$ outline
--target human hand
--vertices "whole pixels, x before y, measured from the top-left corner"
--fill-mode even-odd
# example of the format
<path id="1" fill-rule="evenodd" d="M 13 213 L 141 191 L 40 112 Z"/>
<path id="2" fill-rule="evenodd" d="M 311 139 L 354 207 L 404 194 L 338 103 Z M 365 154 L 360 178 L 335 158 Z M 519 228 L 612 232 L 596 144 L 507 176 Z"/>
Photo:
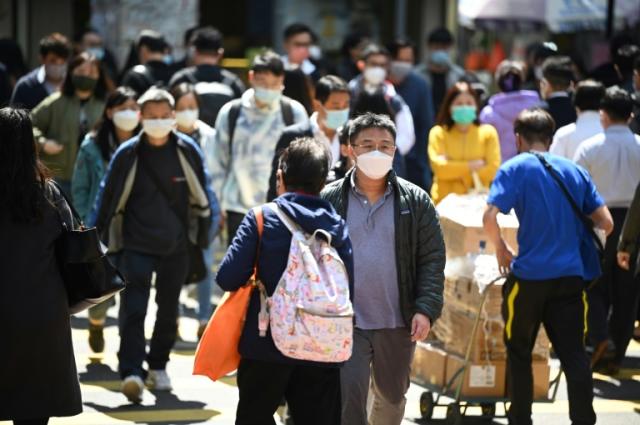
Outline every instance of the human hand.
<path id="1" fill-rule="evenodd" d="M 431 322 L 428 316 L 421 313 L 416 313 L 413 317 L 412 321 L 411 330 L 411 338 L 412 342 L 421 341 L 425 340 L 428 336 L 430 331 L 431 326 Z"/>
<path id="2" fill-rule="evenodd" d="M 496 251 L 496 257 L 498 262 L 499 268 L 501 275 L 506 275 L 510 272 L 510 268 L 514 255 L 513 251 L 507 244 L 503 242 L 503 243 L 499 245 Z"/>
<path id="3" fill-rule="evenodd" d="M 475 160 L 469 161 L 469 167 L 472 172 L 476 172 L 482 168 L 486 165 L 486 162 L 484 160 L 480 159 L 479 160 Z"/>
<path id="4" fill-rule="evenodd" d="M 46 139 L 42 146 L 44 152 L 49 155 L 55 155 L 60 153 L 64 149 L 64 145 L 60 144 L 54 140 L 48 139 Z"/>
<path id="5" fill-rule="evenodd" d="M 630 257 L 630 253 L 622 251 L 617 252 L 617 261 L 619 266 L 624 270 L 629 270 Z"/>

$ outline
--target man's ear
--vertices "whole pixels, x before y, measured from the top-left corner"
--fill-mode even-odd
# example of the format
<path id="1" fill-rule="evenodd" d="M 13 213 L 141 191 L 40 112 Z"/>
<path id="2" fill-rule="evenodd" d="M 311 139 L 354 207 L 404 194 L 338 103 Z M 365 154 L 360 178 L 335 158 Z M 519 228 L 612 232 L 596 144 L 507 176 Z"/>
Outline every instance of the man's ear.
<path id="1" fill-rule="evenodd" d="M 357 65 L 358 70 L 361 72 L 363 72 L 365 68 L 365 62 L 362 60 L 358 60 L 356 65 Z"/>

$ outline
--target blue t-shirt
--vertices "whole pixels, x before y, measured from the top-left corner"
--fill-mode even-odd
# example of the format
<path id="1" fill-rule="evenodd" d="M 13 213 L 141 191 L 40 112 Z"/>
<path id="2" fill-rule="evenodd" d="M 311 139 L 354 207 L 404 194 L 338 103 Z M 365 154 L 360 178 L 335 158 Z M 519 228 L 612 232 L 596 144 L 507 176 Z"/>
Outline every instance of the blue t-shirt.
<path id="1" fill-rule="evenodd" d="M 568 276 L 580 276 L 586 280 L 594 279 L 600 272 L 596 249 L 583 223 L 579 220 L 558 184 L 533 154 L 522 153 L 504 163 L 499 169 L 491 187 L 487 203 L 496 207 L 503 213 L 507 213 L 513 208 L 519 220 L 518 241 L 518 253 L 511 266 L 514 275 L 524 280 L 545 280 Z M 546 153 L 545 157 L 560 175 L 576 202 L 585 214 L 590 215 L 604 203 L 587 171 L 570 161 L 561 157 Z"/>

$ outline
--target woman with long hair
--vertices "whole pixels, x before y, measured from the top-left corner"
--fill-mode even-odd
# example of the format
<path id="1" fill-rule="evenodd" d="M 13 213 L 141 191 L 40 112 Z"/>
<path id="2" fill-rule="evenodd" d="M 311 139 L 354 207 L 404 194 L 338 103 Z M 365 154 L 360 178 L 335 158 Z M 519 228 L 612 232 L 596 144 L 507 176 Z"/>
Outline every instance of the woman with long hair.
<path id="1" fill-rule="evenodd" d="M 24 110 L 3 107 L 0 111 L 0 236 L 0 265 L 2 272 L 0 283 L 0 333 L 3 337 L 0 352 L 0 389 L 3 399 L 0 403 L 0 421 L 11 420 L 17 425 L 46 425 L 51 416 L 74 416 L 82 411 L 81 397 L 73 350 L 67 296 L 56 258 L 55 243 L 63 231 L 63 221 L 68 224 L 72 223 L 72 216 L 68 205 L 50 179 L 48 172 L 38 159 L 29 112 Z"/>
<path id="2" fill-rule="evenodd" d="M 72 59 L 60 92 L 53 93 L 42 101 L 32 112 L 34 135 L 41 151 L 42 159 L 46 166 L 51 169 L 56 180 L 67 194 L 71 194 L 71 182 L 75 160 L 79 147 L 85 136 L 95 125 L 102 115 L 105 103 L 106 89 L 104 73 L 95 57 L 84 51 Z"/>
<path id="3" fill-rule="evenodd" d="M 485 188 L 489 187 L 501 163 L 500 146 L 497 132 L 493 126 L 479 123 L 478 116 L 479 101 L 476 93 L 469 83 L 458 81 L 447 93 L 444 99 L 437 118 L 437 125 L 432 128 L 429 135 L 428 153 L 434 174 L 434 181 L 431 192 L 433 200 L 437 203 L 451 193 L 464 194 L 479 185 Z"/>
<path id="4" fill-rule="evenodd" d="M 140 130 L 139 119 L 139 107 L 136 102 L 136 93 L 128 87 L 120 87 L 108 96 L 102 118 L 93 131 L 89 132 L 82 143 L 75 163 L 71 185 L 74 206 L 82 219 L 86 221 L 92 208 L 101 183 L 112 155 L 120 144 L 131 138 Z M 93 352 L 102 352 L 104 348 L 103 330 L 108 308 L 113 302 L 113 298 L 89 309 L 89 345 Z"/>

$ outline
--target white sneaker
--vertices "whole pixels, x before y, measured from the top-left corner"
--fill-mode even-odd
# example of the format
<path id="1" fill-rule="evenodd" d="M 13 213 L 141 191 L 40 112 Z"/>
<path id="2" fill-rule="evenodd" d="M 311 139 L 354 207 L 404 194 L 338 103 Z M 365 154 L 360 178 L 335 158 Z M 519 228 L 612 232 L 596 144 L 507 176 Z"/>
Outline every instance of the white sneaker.
<path id="1" fill-rule="evenodd" d="M 144 389 L 144 382 L 139 376 L 131 375 L 126 377 L 123 381 L 121 385 L 121 391 L 127 398 L 130 402 L 135 403 L 140 403 L 142 400 L 142 396 Z"/>
<path id="2" fill-rule="evenodd" d="M 162 391 L 171 391 L 172 389 L 171 381 L 166 371 L 167 370 L 149 370 L 148 375 L 146 382 L 147 387 L 150 389 Z"/>

